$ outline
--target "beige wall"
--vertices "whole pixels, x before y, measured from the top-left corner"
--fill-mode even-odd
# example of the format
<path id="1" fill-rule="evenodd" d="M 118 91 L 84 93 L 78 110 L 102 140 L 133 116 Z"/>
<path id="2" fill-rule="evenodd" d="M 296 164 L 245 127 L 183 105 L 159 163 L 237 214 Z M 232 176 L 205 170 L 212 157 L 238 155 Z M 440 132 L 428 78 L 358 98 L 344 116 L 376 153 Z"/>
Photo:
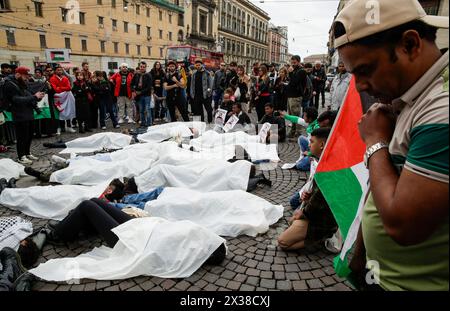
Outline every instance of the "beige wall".
<path id="1" fill-rule="evenodd" d="M 70 60 L 79 67 L 81 61 L 87 60 L 93 63 L 92 68 L 106 70 L 108 61 L 126 61 L 135 66 L 140 59 L 151 61 L 164 59 L 166 46 L 177 43 L 178 30 L 185 30 L 178 26 L 178 12 L 163 7 L 150 4 L 140 4 L 140 14 L 137 14 L 135 6 L 129 4 L 127 12 L 123 7 L 123 0 L 116 0 L 116 8 L 111 8 L 111 0 L 102 0 L 106 4 L 98 5 L 96 0 L 80 0 L 80 11 L 86 13 L 86 25 L 63 23 L 60 6 L 67 1 L 45 0 L 43 4 L 43 17 L 35 17 L 35 9 L 33 1 L 27 0 L 15 0 L 10 2 L 13 12 L 0 14 L 0 62 L 10 62 L 14 55 L 23 65 L 32 66 L 34 60 L 45 61 L 44 49 L 40 47 L 39 34 L 44 34 L 48 48 L 65 48 L 65 37 L 70 38 L 72 55 Z M 6 38 L 6 29 L 14 29 L 16 45 L 8 45 Z M 87 39 L 87 51 L 81 51 L 81 39 Z M 104 17 L 104 27 L 99 26 L 98 16 Z M 100 40 L 105 41 L 105 52 L 101 51 Z M 113 30 L 112 19 L 117 20 L 117 30 Z M 114 53 L 114 42 L 118 42 L 118 53 Z M 124 30 L 124 21 L 128 22 L 128 34 Z M 151 37 L 147 37 L 147 26 L 151 27 Z M 141 25 L 140 34 L 137 34 L 137 24 Z M 146 8 L 150 7 L 150 19 L 147 15 Z M 141 45 L 141 52 L 138 56 L 137 45 Z M 129 53 L 126 53 L 125 44 L 129 44 Z M 159 35 L 159 30 L 163 30 L 161 39 Z M 160 10 L 162 14 L 162 22 L 159 18 Z M 172 32 L 172 41 L 168 36 Z M 164 49 L 161 57 L 160 48 Z M 151 47 L 150 55 L 147 47 Z M 170 15 L 173 21 L 169 22 Z"/>
<path id="2" fill-rule="evenodd" d="M 438 30 L 437 43 L 440 49 L 441 48 L 448 48 L 449 46 L 449 31 L 450 30 L 446 29 L 445 30 L 441 29 L 442 30 Z M 443 0 L 440 6 L 439 15 L 444 16 L 449 16 L 449 0 Z"/>

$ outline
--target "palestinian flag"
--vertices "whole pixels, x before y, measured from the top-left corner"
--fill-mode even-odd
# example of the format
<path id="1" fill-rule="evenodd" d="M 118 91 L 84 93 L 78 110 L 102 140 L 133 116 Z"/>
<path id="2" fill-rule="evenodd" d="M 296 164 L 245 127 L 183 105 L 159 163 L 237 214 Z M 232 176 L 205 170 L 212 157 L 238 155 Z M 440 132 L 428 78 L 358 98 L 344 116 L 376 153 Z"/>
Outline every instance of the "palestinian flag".
<path id="1" fill-rule="evenodd" d="M 369 172 L 365 167 L 363 160 L 366 147 L 359 134 L 358 123 L 363 114 L 363 103 L 360 95 L 356 89 L 355 79 L 352 78 L 345 101 L 341 107 L 335 123 L 322 155 L 314 177 L 319 187 L 331 209 L 339 226 L 340 232 L 345 242 L 340 255 L 334 259 L 334 267 L 338 276 L 345 277 L 350 273 L 348 266 L 347 255 L 356 239 L 360 223 L 360 217 L 357 217 L 359 211 L 363 207 L 368 189 Z"/>

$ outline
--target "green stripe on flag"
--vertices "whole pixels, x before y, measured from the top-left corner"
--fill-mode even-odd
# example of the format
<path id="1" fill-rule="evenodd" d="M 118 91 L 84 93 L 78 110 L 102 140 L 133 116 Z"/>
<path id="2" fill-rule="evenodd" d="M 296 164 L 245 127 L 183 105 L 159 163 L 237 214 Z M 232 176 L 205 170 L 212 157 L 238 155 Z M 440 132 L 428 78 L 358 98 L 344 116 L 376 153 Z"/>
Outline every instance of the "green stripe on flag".
<path id="1" fill-rule="evenodd" d="M 35 111 L 34 114 L 34 119 L 38 120 L 39 119 L 50 119 L 51 117 L 51 113 L 49 107 L 44 107 L 40 109 L 42 111 L 40 115 L 38 115 Z M 11 112 L 8 112 L 4 111 L 5 119 L 6 122 L 10 122 L 13 121 Z M 58 109 L 54 109 L 55 118 L 58 119 L 59 119 L 59 114 L 57 110 Z"/>

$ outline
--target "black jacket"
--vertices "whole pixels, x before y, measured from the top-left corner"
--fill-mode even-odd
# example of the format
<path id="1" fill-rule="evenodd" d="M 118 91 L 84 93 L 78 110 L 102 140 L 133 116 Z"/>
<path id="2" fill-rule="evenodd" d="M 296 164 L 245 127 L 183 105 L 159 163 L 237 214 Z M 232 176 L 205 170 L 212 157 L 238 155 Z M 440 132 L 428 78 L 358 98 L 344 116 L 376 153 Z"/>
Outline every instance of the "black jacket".
<path id="1" fill-rule="evenodd" d="M 317 91 L 319 91 L 325 87 L 326 79 L 327 81 L 327 76 L 323 67 L 322 67 L 319 69 L 314 68 L 312 74 L 313 79 L 312 81 L 314 90 Z"/>
<path id="2" fill-rule="evenodd" d="M 10 100 L 11 104 L 11 111 L 13 118 L 13 120 L 17 122 L 30 121 L 34 120 L 34 110 L 37 109 L 37 105 L 38 99 L 27 89 L 26 85 L 21 85 L 18 80 L 16 80 L 14 76 L 5 78 L 6 82 L 4 92 L 5 90 L 5 96 Z"/>
<path id="3" fill-rule="evenodd" d="M 136 73 L 133 78 L 133 79 L 131 83 L 131 90 L 134 92 L 141 92 L 135 97 L 138 98 L 141 96 L 150 96 L 153 85 L 153 81 L 152 77 L 149 73 L 145 73 L 143 77 L 142 83 L 142 87 L 140 89 L 139 85 L 139 81 L 141 74 L 142 73 Z"/>
<path id="4" fill-rule="evenodd" d="M 306 78 L 307 76 L 306 71 L 299 67 L 297 67 L 294 71 L 289 73 L 289 83 L 286 88 L 286 94 L 288 98 L 294 98 L 303 97 L 304 90 L 306 86 Z"/>
<path id="5" fill-rule="evenodd" d="M 285 140 L 286 136 L 286 124 L 284 119 L 279 116 L 271 115 L 265 115 L 259 122 L 259 124 L 269 123 L 273 125 L 277 125 L 278 129 L 279 141 L 282 142 Z"/>

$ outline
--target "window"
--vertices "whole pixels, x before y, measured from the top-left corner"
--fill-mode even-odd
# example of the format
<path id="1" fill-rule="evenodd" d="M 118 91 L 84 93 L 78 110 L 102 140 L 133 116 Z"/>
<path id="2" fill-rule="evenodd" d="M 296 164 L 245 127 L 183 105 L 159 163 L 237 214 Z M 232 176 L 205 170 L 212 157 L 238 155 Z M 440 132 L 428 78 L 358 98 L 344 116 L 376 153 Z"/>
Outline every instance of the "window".
<path id="1" fill-rule="evenodd" d="M 86 13 L 82 12 L 79 13 L 80 24 L 85 25 L 85 17 Z"/>
<path id="2" fill-rule="evenodd" d="M 71 40 L 70 38 L 66 38 L 64 39 L 65 43 L 65 48 L 67 49 L 71 49 Z"/>
<path id="3" fill-rule="evenodd" d="M 117 55 L 119 48 L 119 43 L 117 42 L 113 42 L 114 53 L 116 53 Z"/>
<path id="4" fill-rule="evenodd" d="M 140 15 L 140 5 L 136 5 L 136 14 L 139 15 Z"/>
<path id="5" fill-rule="evenodd" d="M 178 16 L 178 26 L 184 26 L 184 15 L 183 13 L 179 13 Z"/>
<path id="6" fill-rule="evenodd" d="M 16 45 L 14 30 L 6 30 L 7 41 L 8 45 Z"/>
<path id="7" fill-rule="evenodd" d="M 129 54 L 129 44 L 127 43 L 125 43 L 125 53 L 128 54 Z"/>
<path id="8" fill-rule="evenodd" d="M 100 47 L 101 53 L 105 53 L 106 49 L 106 41 L 100 41 Z"/>
<path id="9" fill-rule="evenodd" d="M 63 22 L 67 22 L 67 17 L 68 9 L 65 8 L 61 8 L 61 14 L 62 20 Z"/>
<path id="10" fill-rule="evenodd" d="M 184 40 L 184 34 L 182 30 L 179 30 L 178 35 L 178 41 L 181 42 Z"/>
<path id="11" fill-rule="evenodd" d="M 141 45 L 138 45 L 136 46 L 137 50 L 137 55 L 141 55 Z"/>
<path id="12" fill-rule="evenodd" d="M 104 17 L 98 16 L 98 23 L 100 27 L 104 27 Z"/>
<path id="13" fill-rule="evenodd" d="M 207 32 L 207 14 L 204 12 L 200 12 L 199 17 L 200 15 L 199 21 L 200 19 L 200 23 L 199 28 L 200 32 L 206 34 Z"/>
<path id="14" fill-rule="evenodd" d="M 116 19 L 112 19 L 112 27 L 113 31 L 117 31 L 117 20 Z"/>
<path id="15" fill-rule="evenodd" d="M 112 8 L 116 8 L 116 0 L 111 0 L 111 6 Z"/>
<path id="16" fill-rule="evenodd" d="M 141 33 L 141 25 L 137 24 L 136 27 L 136 31 L 137 35 L 140 35 Z"/>
<path id="17" fill-rule="evenodd" d="M 163 39 L 163 30 L 159 30 L 159 39 Z"/>
<path id="18" fill-rule="evenodd" d="M 102 0 L 97 0 L 97 5 L 102 5 Z"/>
<path id="19" fill-rule="evenodd" d="M 86 39 L 82 39 L 81 41 L 82 51 L 85 52 L 88 50 L 87 44 L 87 40 Z"/>
<path id="20" fill-rule="evenodd" d="M 161 58 L 164 57 L 164 48 L 160 48 L 160 56 Z"/>
<path id="21" fill-rule="evenodd" d="M 169 23 L 172 24 L 172 15 L 169 15 Z"/>
<path id="22" fill-rule="evenodd" d="M 47 48 L 46 39 L 46 38 L 45 34 L 39 34 L 40 46 L 42 48 Z"/>
<path id="23" fill-rule="evenodd" d="M 10 7 L 9 0 L 0 0 L 0 11 L 9 11 L 10 9 Z"/>
<path id="24" fill-rule="evenodd" d="M 128 22 L 124 22 L 124 32 L 127 33 L 128 33 L 128 25 L 129 23 Z"/>
<path id="25" fill-rule="evenodd" d="M 36 18 L 37 17 L 43 17 L 43 11 L 42 7 L 43 3 L 38 1 L 34 1 L 35 11 Z"/>
<path id="26" fill-rule="evenodd" d="M 146 16 L 149 17 L 150 17 L 150 8 L 147 7 L 146 10 Z"/>
<path id="27" fill-rule="evenodd" d="M 163 13 L 160 9 L 159 14 L 159 20 L 162 21 L 163 19 Z"/>
<path id="28" fill-rule="evenodd" d="M 113 70 L 117 70 L 118 68 L 118 63 L 116 62 L 108 62 L 108 70 L 112 71 Z"/>
<path id="29" fill-rule="evenodd" d="M 147 37 L 150 38 L 151 36 L 151 27 L 148 26 L 146 27 L 147 31 Z"/>
<path id="30" fill-rule="evenodd" d="M 169 41 L 172 41 L 172 32 L 170 32 L 168 33 L 169 39 Z"/>
<path id="31" fill-rule="evenodd" d="M 151 46 L 147 46 L 147 52 L 148 56 L 151 56 L 151 51 L 152 47 Z"/>
<path id="32" fill-rule="evenodd" d="M 428 15 L 438 15 L 439 11 L 440 3 L 442 1 L 438 0 L 421 0 L 420 3 L 423 8 Z"/>
<path id="33" fill-rule="evenodd" d="M 128 1 L 123 1 L 123 7 L 124 11 L 128 11 Z"/>

